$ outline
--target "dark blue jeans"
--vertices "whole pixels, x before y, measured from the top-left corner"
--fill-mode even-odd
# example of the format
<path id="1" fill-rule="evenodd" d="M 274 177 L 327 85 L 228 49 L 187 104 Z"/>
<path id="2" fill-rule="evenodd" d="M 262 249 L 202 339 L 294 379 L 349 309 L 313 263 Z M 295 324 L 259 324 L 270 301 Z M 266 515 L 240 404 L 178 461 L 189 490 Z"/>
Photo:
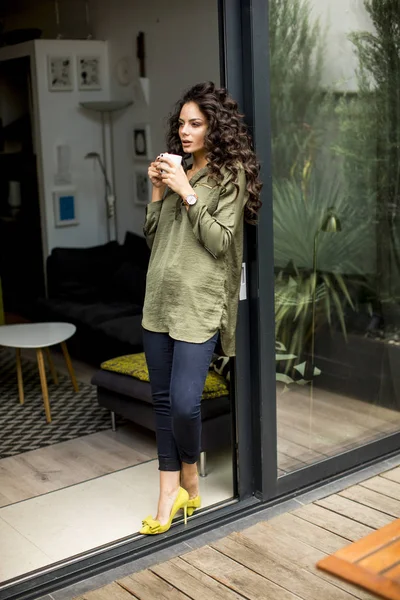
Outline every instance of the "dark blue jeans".
<path id="1" fill-rule="evenodd" d="M 201 398 L 212 356 L 218 337 L 218 333 L 205 343 L 199 344 L 177 341 L 165 333 L 156 333 L 143 329 L 144 348 L 148 367 L 156 421 L 156 431 L 159 465 L 160 471 L 180 471 L 182 462 L 192 464 L 198 461 L 201 448 Z"/>

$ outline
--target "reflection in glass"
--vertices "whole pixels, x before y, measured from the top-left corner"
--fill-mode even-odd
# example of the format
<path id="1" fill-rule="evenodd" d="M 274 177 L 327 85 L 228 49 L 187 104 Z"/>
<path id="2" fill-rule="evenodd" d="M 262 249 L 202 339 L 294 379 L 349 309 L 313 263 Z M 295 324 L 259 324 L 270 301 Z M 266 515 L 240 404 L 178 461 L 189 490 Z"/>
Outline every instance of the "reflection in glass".
<path id="1" fill-rule="evenodd" d="M 276 346 L 278 421 L 278 466 L 280 475 L 380 438 L 400 429 L 399 384 L 395 368 L 400 350 L 400 252 L 399 248 L 400 130 L 400 62 L 398 53 L 400 13 L 394 3 L 355 3 L 345 0 L 326 6 L 316 0 L 270 0 L 271 106 L 274 225 Z"/>

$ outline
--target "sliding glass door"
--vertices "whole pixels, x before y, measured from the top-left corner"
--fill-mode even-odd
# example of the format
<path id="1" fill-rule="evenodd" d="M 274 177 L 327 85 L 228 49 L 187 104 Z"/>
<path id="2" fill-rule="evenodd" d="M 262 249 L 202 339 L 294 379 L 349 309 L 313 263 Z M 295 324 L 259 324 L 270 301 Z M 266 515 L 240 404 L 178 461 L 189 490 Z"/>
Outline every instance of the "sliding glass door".
<path id="1" fill-rule="evenodd" d="M 256 57 L 260 75 L 264 58 L 264 74 L 255 83 L 255 106 L 263 99 L 265 111 L 259 110 L 255 128 L 269 133 L 270 151 L 263 166 L 267 200 L 258 233 L 258 256 L 261 368 L 270 368 L 271 338 L 275 338 L 274 385 L 266 374 L 262 393 L 267 395 L 269 423 L 264 423 L 264 448 L 270 448 L 272 435 L 275 447 L 264 465 L 268 497 L 289 491 L 400 448 L 400 383 L 397 366 L 400 353 L 400 211 L 399 207 L 400 63 L 397 50 L 400 13 L 397 4 L 346 1 L 325 4 L 316 0 L 267 0 L 251 3 L 260 49 L 265 48 L 261 33 L 268 39 L 269 58 Z M 273 240 L 267 240 L 273 224 Z M 268 13 L 268 25 L 261 19 Z M 273 313 L 274 330 L 269 329 Z M 263 33 L 260 24 L 267 27 Z"/>

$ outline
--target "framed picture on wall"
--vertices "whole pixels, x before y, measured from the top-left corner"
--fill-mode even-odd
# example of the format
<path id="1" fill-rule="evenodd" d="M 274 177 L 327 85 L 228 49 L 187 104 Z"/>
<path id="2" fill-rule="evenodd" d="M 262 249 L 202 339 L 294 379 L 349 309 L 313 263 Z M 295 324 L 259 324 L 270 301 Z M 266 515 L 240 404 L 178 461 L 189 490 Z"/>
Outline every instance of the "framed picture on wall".
<path id="1" fill-rule="evenodd" d="M 48 86 L 50 91 L 72 91 L 74 87 L 73 85 L 72 60 L 72 56 L 50 56 L 47 57 L 48 69 Z"/>
<path id="2" fill-rule="evenodd" d="M 135 125 L 133 132 L 133 151 L 135 159 L 144 159 L 148 160 L 152 158 L 151 150 L 150 129 L 150 125 L 146 124 L 139 125 Z"/>
<path id="3" fill-rule="evenodd" d="M 77 217 L 76 194 L 76 189 L 71 187 L 72 188 L 54 191 L 53 192 L 54 213 L 55 219 L 55 226 L 58 227 L 74 226 L 80 224 Z"/>
<path id="4" fill-rule="evenodd" d="M 148 204 L 151 200 L 152 188 L 150 181 L 148 177 L 148 169 L 147 165 L 136 165 L 135 169 L 134 178 L 134 201 L 136 205 L 144 206 Z"/>
<path id="5" fill-rule="evenodd" d="M 102 89 L 101 74 L 101 60 L 99 56 L 77 56 L 78 82 L 78 89 L 82 91 L 100 90 Z"/>

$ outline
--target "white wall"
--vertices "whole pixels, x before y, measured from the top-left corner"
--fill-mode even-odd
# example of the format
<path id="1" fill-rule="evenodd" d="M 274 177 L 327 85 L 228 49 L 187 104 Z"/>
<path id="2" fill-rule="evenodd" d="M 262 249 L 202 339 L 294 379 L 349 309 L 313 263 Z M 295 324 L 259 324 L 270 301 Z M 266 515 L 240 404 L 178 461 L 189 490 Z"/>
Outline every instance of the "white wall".
<path id="1" fill-rule="evenodd" d="M 192 0 L 176 0 L 169 2 L 158 0 L 90 0 L 91 28 L 97 41 L 65 40 L 38 40 L 34 42 L 40 127 L 42 186 L 45 212 L 43 216 L 45 245 L 45 255 L 55 246 L 85 246 L 102 243 L 106 240 L 106 217 L 102 176 L 92 161 L 84 161 L 85 154 L 93 150 L 102 154 L 100 116 L 79 109 L 79 102 L 84 100 L 121 99 L 135 100 L 131 108 L 114 114 L 114 135 L 118 238 L 122 241 L 127 230 L 142 234 L 145 207 L 134 205 L 134 167 L 132 134 L 135 123 L 149 123 L 151 127 L 151 143 L 154 156 L 165 149 L 165 120 L 184 89 L 200 81 L 209 80 L 219 82 L 218 0 L 204 0 L 200 3 Z M 80 93 L 76 86 L 73 92 L 49 92 L 47 80 L 47 54 L 52 53 L 77 55 L 97 51 L 103 56 L 107 75 L 103 91 Z M 77 194 L 80 224 L 75 227 L 55 228 L 52 193 L 54 188 L 53 182 L 56 165 L 56 146 L 63 143 L 70 145 L 72 150 L 72 172 Z M 14 27 L 40 27 L 46 36 L 54 16 L 51 6 L 39 3 L 7 20 L 7 29 Z M 150 80 L 150 104 L 146 104 L 138 85 L 138 63 L 136 59 L 136 38 L 139 31 L 145 32 L 147 76 Z M 133 66 L 134 82 L 127 86 L 120 85 L 116 77 L 116 65 L 121 57 L 129 57 Z M 110 168 L 110 155 L 108 147 L 108 168 Z M 9 48 L 0 51 L 11 52 Z"/>
<path id="2" fill-rule="evenodd" d="M 102 178 L 99 170 L 95 171 L 93 161 L 84 161 L 84 155 L 90 151 L 96 151 L 101 153 L 102 145 L 100 118 L 97 114 L 89 113 L 79 107 L 79 102 L 87 100 L 103 100 L 109 97 L 108 59 L 106 42 L 93 41 L 36 40 L 35 42 L 0 48 L 0 62 L 26 56 L 30 58 L 32 79 L 33 130 L 35 153 L 37 154 L 43 248 L 45 258 L 55 246 L 87 246 L 102 243 L 106 240 L 106 211 L 103 200 Z M 71 149 L 71 165 L 72 183 L 76 189 L 76 198 L 79 222 L 76 226 L 59 228 L 55 226 L 53 199 L 53 191 L 60 189 L 54 182 L 56 170 L 56 147 L 60 144 L 68 144 Z M 101 57 L 103 68 L 103 91 L 80 92 L 77 88 L 76 57 L 81 54 L 95 54 Z M 47 55 L 68 55 L 72 57 L 74 66 L 74 91 L 51 92 L 48 87 L 47 64 Z M 8 99 L 3 95 L 3 102 Z"/>
<path id="3" fill-rule="evenodd" d="M 103 243 L 106 239 L 106 211 L 103 201 L 102 180 L 100 172 L 90 160 L 84 160 L 84 155 L 92 150 L 101 153 L 102 143 L 100 118 L 96 113 L 92 113 L 80 108 L 79 103 L 86 100 L 100 100 L 107 99 L 109 95 L 107 49 L 105 42 L 91 41 L 37 40 L 35 46 L 36 73 L 39 117 L 40 147 L 40 184 L 42 188 L 42 202 L 44 203 L 48 252 L 56 246 L 88 246 Z M 76 190 L 76 198 L 79 224 L 75 226 L 58 228 L 54 224 L 53 191 L 60 189 L 54 182 L 54 176 L 56 172 L 56 147 L 60 144 L 70 145 L 71 151 L 71 166 L 72 182 Z M 54 92 L 48 90 L 47 65 L 47 55 L 67 55 L 73 56 L 74 91 Z M 94 54 L 100 56 L 103 64 L 103 90 L 82 92 L 78 90 L 77 81 L 76 58 L 81 54 Z"/>
<path id="4" fill-rule="evenodd" d="M 209 80 L 219 83 L 219 49 L 217 0 L 205 0 L 201 2 L 190 0 L 152 0 L 147 2 L 136 0 L 91 0 L 90 5 L 92 27 L 96 39 L 108 39 L 111 76 L 111 94 L 113 98 L 134 98 L 134 105 L 115 117 L 114 131 L 119 239 L 123 239 L 126 229 L 142 234 L 144 208 L 134 205 L 134 163 L 132 151 L 132 130 L 135 123 L 147 123 L 151 124 L 152 151 L 155 156 L 165 149 L 165 119 L 184 89 L 200 81 Z M 125 87 L 118 84 L 115 68 L 119 59 L 126 56 L 132 57 L 136 83 L 138 75 L 138 64 L 136 58 L 136 37 L 141 30 L 145 33 L 147 75 L 150 80 L 150 104 L 146 105 L 137 83 Z"/>

